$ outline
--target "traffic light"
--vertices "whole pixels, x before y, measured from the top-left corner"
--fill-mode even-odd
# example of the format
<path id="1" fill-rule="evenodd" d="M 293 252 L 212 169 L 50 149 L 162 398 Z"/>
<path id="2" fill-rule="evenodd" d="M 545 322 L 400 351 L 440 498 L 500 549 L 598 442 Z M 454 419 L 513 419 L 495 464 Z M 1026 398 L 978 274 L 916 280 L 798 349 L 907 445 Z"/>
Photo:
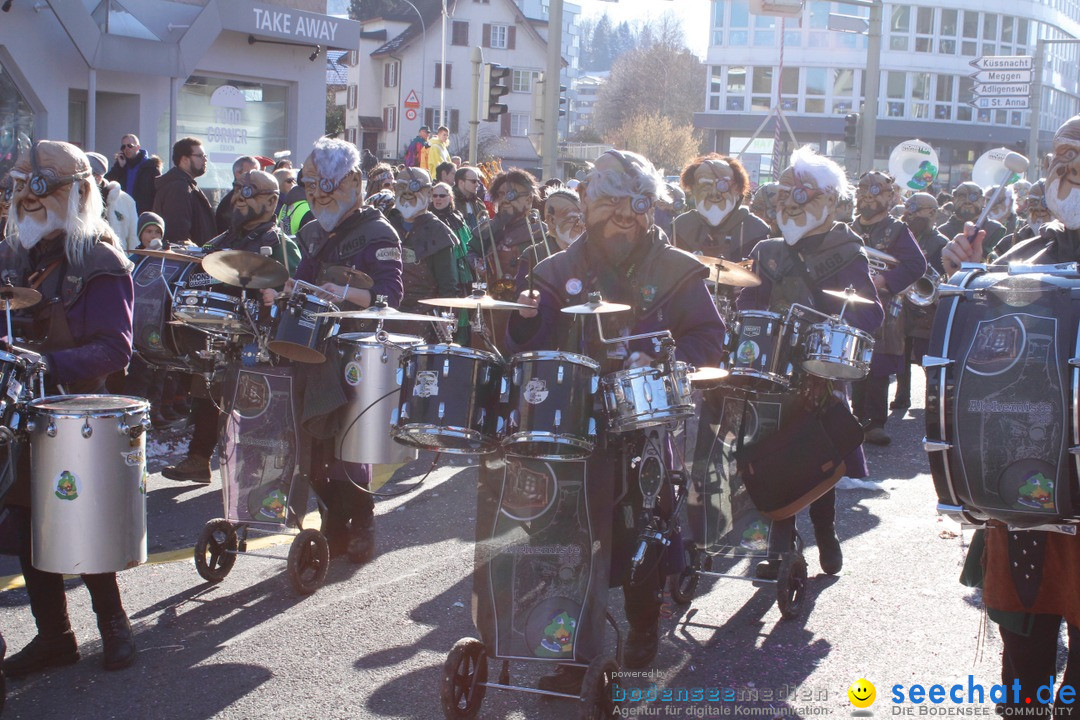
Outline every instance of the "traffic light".
<path id="1" fill-rule="evenodd" d="M 860 113 L 848 113 L 845 118 L 845 130 L 844 141 L 847 147 L 851 149 L 857 149 L 859 144 Z"/>
<path id="2" fill-rule="evenodd" d="M 481 118 L 492 122 L 498 120 L 499 116 L 508 112 L 508 107 L 500 102 L 501 98 L 510 92 L 509 84 L 510 68 L 487 62 L 484 67 L 482 80 L 483 98 L 481 113 Z"/>
<path id="3" fill-rule="evenodd" d="M 558 117 L 565 117 L 567 113 L 568 102 L 566 96 L 567 87 L 564 85 L 559 85 L 559 102 Z"/>

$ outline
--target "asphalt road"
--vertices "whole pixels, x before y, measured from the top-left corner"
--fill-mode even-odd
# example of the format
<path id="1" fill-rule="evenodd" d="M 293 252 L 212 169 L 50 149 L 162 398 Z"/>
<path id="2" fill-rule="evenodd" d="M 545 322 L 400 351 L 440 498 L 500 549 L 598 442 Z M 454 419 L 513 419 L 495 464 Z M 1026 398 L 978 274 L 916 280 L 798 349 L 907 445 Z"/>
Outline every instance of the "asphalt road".
<path id="1" fill-rule="evenodd" d="M 377 504 L 378 556 L 364 567 L 334 560 L 325 586 L 309 597 L 297 597 L 285 576 L 286 538 L 266 551 L 280 559 L 240 557 L 230 575 L 217 586 L 201 581 L 188 553 L 169 553 L 191 547 L 204 522 L 221 514 L 220 479 L 208 487 L 171 483 L 155 472 L 184 447 L 176 435 L 155 438 L 149 485 L 150 552 L 184 559 L 142 566 L 119 575 L 124 602 L 135 627 L 140 654 L 133 668 L 109 674 L 100 669 L 100 642 L 86 591 L 77 580 L 68 581 L 69 610 L 84 658 L 78 664 L 10 683 L 5 717 L 41 720 L 87 718 L 404 718 L 427 720 L 442 717 L 439 698 L 442 665 L 452 644 L 461 637 L 476 636 L 471 611 L 476 468 L 463 460 L 440 464 L 417 490 Z M 727 703 L 635 703 L 626 708 L 626 716 L 705 717 L 759 710 L 765 717 L 852 715 L 846 691 L 856 679 L 865 678 L 877 687 L 876 717 L 898 714 L 889 699 L 893 685 L 966 683 L 968 674 L 988 686 L 998 677 L 1000 644 L 992 624 L 987 626 L 976 594 L 956 582 L 970 533 L 934 513 L 935 498 L 920 440 L 923 434 L 922 397 L 914 410 L 890 419 L 891 447 L 868 449 L 872 475 L 880 488 L 839 491 L 838 524 L 845 555 L 844 573 L 836 577 L 821 575 L 808 519 L 800 518 L 810 575 L 806 610 L 799 619 L 781 620 L 773 588 L 729 579 L 703 580 L 695 601 L 665 617 L 656 677 L 622 679 L 632 688 L 648 691 L 651 683 L 672 688 L 727 688 L 742 699 Z M 481 707 L 480 718 L 564 719 L 577 716 L 573 702 L 491 690 Z M 24 589 L 0 591 L 0 626 L 11 650 L 21 648 L 35 633 Z M 511 681 L 532 686 L 543 667 L 520 662 L 511 664 Z M 388 487 L 417 479 L 431 465 L 424 458 L 397 471 Z M 621 609 L 620 591 L 612 591 L 610 606 Z M 17 566 L 6 558 L 0 573 L 14 572 Z"/>

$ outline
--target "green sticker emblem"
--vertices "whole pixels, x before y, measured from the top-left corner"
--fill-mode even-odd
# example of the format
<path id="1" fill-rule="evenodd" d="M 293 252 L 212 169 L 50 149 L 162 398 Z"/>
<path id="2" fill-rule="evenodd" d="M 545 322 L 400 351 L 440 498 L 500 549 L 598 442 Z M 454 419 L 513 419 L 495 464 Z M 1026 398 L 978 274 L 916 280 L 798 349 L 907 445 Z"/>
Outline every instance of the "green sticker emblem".
<path id="1" fill-rule="evenodd" d="M 78 496 L 77 480 L 73 474 L 66 470 L 61 472 L 57 480 L 55 494 L 59 499 L 66 500 L 75 500 Z"/>

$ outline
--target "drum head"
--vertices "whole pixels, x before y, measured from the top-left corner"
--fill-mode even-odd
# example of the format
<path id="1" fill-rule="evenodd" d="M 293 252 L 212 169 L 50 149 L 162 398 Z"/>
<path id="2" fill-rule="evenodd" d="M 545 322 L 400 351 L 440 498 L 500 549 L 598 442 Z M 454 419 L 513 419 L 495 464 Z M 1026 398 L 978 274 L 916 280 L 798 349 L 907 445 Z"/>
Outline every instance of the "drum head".
<path id="1" fill-rule="evenodd" d="M 336 336 L 339 342 L 344 344 L 367 345 L 379 345 L 383 344 L 378 338 L 378 333 L 366 332 L 364 333 L 342 333 Z M 386 333 L 384 340 L 385 343 L 407 346 L 423 344 L 424 340 L 421 337 L 409 335 L 390 333 Z"/>
<path id="2" fill-rule="evenodd" d="M 300 344 L 284 341 L 270 341 L 268 345 L 269 350 L 287 359 L 297 362 L 312 364 L 317 364 L 325 362 L 326 358 L 324 354 L 318 350 Z"/>
<path id="3" fill-rule="evenodd" d="M 81 416 L 98 413 L 129 412 L 146 411 L 149 406 L 148 400 L 136 397 L 113 395 L 66 395 L 62 396 L 50 396 L 30 402 L 32 409 L 53 414 Z"/>

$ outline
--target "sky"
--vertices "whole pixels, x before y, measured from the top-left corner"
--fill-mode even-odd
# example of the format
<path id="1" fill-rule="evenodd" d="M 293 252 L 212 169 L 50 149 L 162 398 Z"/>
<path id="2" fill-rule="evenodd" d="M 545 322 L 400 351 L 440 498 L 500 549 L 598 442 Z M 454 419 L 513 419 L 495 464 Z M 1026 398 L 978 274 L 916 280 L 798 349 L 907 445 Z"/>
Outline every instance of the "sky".
<path id="1" fill-rule="evenodd" d="M 619 0 L 619 2 L 606 2 L 602 0 L 570 0 L 582 6 L 582 17 L 598 17 L 606 11 L 615 23 L 627 21 L 632 24 L 647 22 L 650 17 L 655 18 L 669 11 L 674 11 L 682 20 L 687 43 L 693 52 L 703 58 L 707 50 L 709 37 L 711 4 L 710 0 Z"/>

